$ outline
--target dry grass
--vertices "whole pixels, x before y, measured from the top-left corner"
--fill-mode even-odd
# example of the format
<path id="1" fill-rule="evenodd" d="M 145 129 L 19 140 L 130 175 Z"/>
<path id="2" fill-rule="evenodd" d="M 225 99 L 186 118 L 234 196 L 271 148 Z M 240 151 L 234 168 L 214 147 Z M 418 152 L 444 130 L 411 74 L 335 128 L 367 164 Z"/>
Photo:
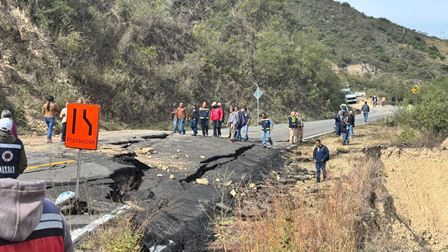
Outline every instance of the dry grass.
<path id="1" fill-rule="evenodd" d="M 82 244 L 80 251 L 110 252 L 138 252 L 142 250 L 141 240 L 145 229 L 144 226 L 136 228 L 132 222 L 133 217 L 131 213 L 117 218 L 114 222 L 99 228 L 85 239 Z"/>
<path id="2" fill-rule="evenodd" d="M 238 242 L 229 240 L 220 242 L 230 244 L 224 248 L 228 251 L 355 251 L 362 247 L 366 236 L 366 230 L 360 219 L 363 214 L 370 212 L 369 201 L 374 181 L 374 165 L 373 161 L 364 160 L 364 164 L 353 168 L 348 174 L 343 176 L 337 181 L 325 183 L 333 183 L 327 191 L 321 189 L 318 193 L 312 194 L 315 199 L 311 200 L 304 195 L 286 197 L 275 197 L 265 200 L 271 205 L 271 210 L 265 215 L 246 220 L 237 217 L 234 227 Z"/>

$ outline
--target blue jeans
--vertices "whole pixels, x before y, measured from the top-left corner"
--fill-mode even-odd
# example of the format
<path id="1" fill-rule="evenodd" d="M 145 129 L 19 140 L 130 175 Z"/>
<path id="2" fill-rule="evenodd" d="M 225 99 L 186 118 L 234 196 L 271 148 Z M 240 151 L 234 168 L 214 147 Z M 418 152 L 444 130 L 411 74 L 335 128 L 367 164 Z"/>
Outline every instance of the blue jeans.
<path id="1" fill-rule="evenodd" d="M 353 125 L 349 125 L 349 136 L 352 137 L 354 136 L 354 129 Z"/>
<path id="2" fill-rule="evenodd" d="M 266 141 L 268 141 L 272 146 L 273 144 L 273 142 L 271 137 L 271 133 L 270 131 L 266 131 L 262 130 L 262 145 L 266 145 Z"/>
<path id="3" fill-rule="evenodd" d="M 242 128 L 237 128 L 236 131 L 236 140 L 239 141 L 242 139 L 241 134 Z"/>
<path id="4" fill-rule="evenodd" d="M 177 131 L 178 123 L 178 119 L 176 118 L 174 118 L 172 124 L 173 122 L 173 133 L 176 133 Z"/>
<path id="5" fill-rule="evenodd" d="M 341 126 L 337 124 L 335 125 L 336 127 L 335 132 L 337 136 L 340 136 L 341 134 Z"/>
<path id="6" fill-rule="evenodd" d="M 317 182 L 320 182 L 321 180 L 321 172 L 323 172 L 324 178 L 325 180 L 326 174 L 326 169 L 325 171 L 326 167 L 325 169 L 326 163 L 324 162 L 316 162 L 315 166 L 316 168 L 316 176 Z"/>
<path id="7" fill-rule="evenodd" d="M 180 134 L 185 134 L 185 119 L 178 119 L 177 123 L 178 125 L 178 130 Z"/>
<path id="8" fill-rule="evenodd" d="M 53 117 L 45 117 L 45 122 L 47 126 L 48 130 L 47 128 L 47 138 L 50 139 L 52 138 L 54 125 L 55 125 L 55 118 Z"/>
<path id="9" fill-rule="evenodd" d="M 368 112 L 363 112 L 364 120 L 366 123 L 368 119 Z"/>
<path id="10" fill-rule="evenodd" d="M 190 128 L 191 128 L 193 132 L 193 136 L 196 136 L 198 132 L 197 129 L 198 129 L 197 126 L 198 126 L 197 121 L 196 119 L 191 119 L 190 122 Z"/>
<path id="11" fill-rule="evenodd" d="M 349 134 L 346 132 L 344 132 L 341 134 L 342 138 L 343 144 L 346 145 L 349 143 Z"/>
<path id="12" fill-rule="evenodd" d="M 249 139 L 248 136 L 248 131 L 249 127 L 250 126 L 246 125 L 241 129 L 242 133 L 241 131 L 241 136 L 243 139 L 243 140 L 247 141 Z"/>

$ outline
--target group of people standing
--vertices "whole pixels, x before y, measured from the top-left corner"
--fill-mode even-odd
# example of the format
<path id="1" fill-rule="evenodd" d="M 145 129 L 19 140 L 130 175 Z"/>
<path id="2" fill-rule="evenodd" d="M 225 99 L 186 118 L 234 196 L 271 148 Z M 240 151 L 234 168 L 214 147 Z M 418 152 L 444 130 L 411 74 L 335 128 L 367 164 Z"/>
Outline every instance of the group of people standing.
<path id="1" fill-rule="evenodd" d="M 197 105 L 192 105 L 190 112 L 187 117 L 187 112 L 183 103 L 180 103 L 171 113 L 173 125 L 173 133 L 178 133 L 182 135 L 186 134 L 185 126 L 188 119 L 193 136 L 197 136 L 199 126 L 203 136 L 209 136 L 209 125 L 211 121 L 213 129 L 213 136 L 218 138 L 222 137 L 222 128 L 225 122 L 225 113 L 222 103 L 213 101 L 210 108 L 207 102 L 202 102 L 199 108 Z M 226 125 L 229 130 L 228 138 L 233 142 L 238 141 L 249 141 L 249 127 L 252 122 L 252 116 L 247 107 L 230 106 L 229 113 Z M 262 143 L 265 147 L 268 142 L 273 145 L 271 134 L 274 125 L 272 120 L 267 113 L 262 113 L 259 123 L 262 128 Z"/>
<path id="2" fill-rule="evenodd" d="M 348 145 L 349 143 L 350 138 L 354 138 L 355 116 L 352 110 L 350 112 L 346 106 L 341 106 L 340 111 L 339 109 L 335 117 L 335 131 L 336 135 L 341 137 L 342 139 L 342 144 L 344 145 Z"/>
<path id="3" fill-rule="evenodd" d="M 211 120 L 213 127 L 213 137 L 221 137 L 221 131 L 222 125 L 224 121 L 224 111 L 221 103 L 217 102 L 213 102 L 210 110 L 207 102 L 203 102 L 199 108 L 197 105 L 192 105 L 190 113 L 187 118 L 187 112 L 185 107 L 183 103 L 179 103 L 178 107 L 172 111 L 173 133 L 178 133 L 182 135 L 186 134 L 185 126 L 188 118 L 190 124 L 189 125 L 193 132 L 193 136 L 196 136 L 198 133 L 198 127 L 200 126 L 203 136 L 209 136 L 209 124 Z"/>
<path id="4" fill-rule="evenodd" d="M 377 107 L 378 106 L 379 98 L 375 95 L 376 96 L 372 96 L 372 101 L 373 107 Z M 386 104 L 386 97 L 383 96 L 381 99 L 381 106 L 383 106 L 383 108 Z M 398 99 L 400 99 L 399 97 Z M 402 98 L 401 99 L 402 101 Z"/>

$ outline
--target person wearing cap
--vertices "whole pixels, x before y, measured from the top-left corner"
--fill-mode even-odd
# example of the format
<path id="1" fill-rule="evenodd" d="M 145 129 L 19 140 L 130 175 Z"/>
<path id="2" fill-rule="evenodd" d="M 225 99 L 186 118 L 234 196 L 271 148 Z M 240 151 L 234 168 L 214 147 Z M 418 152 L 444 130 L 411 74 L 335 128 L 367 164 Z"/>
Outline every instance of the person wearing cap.
<path id="1" fill-rule="evenodd" d="M 58 111 L 58 107 L 53 96 L 47 96 L 45 104 L 42 107 L 42 113 L 44 116 L 44 120 L 47 126 L 47 143 L 52 143 L 52 139 L 53 131 L 56 121 L 56 115 Z"/>
<path id="2" fill-rule="evenodd" d="M 223 113 L 222 114 L 222 109 L 219 107 L 218 106 L 217 102 L 213 102 L 212 105 L 212 109 L 210 114 L 210 118 L 213 124 L 213 136 L 216 137 L 220 137 L 221 135 L 221 125 Z"/>
<path id="3" fill-rule="evenodd" d="M 11 133 L 17 140 L 18 138 L 18 134 L 16 125 L 12 118 L 12 113 L 8 110 L 3 110 L 1 113 L 1 119 L 6 118 L 10 119 L 12 123 Z"/>
<path id="4" fill-rule="evenodd" d="M 0 178 L 5 177 L 13 177 L 15 178 L 25 170 L 27 166 L 27 160 L 23 144 L 20 139 L 16 138 L 11 134 L 12 126 L 12 121 L 8 118 L 0 119 Z"/>
<path id="5" fill-rule="evenodd" d="M 0 205 L 0 220 L 1 224 L 0 233 L 0 251 L 37 251 L 70 252 L 74 251 L 69 228 L 64 218 L 61 214 L 59 210 L 52 202 L 45 198 L 45 190 L 46 186 L 44 182 L 34 182 L 18 181 L 17 177 L 24 172 L 27 166 L 27 160 L 23 144 L 20 140 L 11 135 L 12 123 L 7 117 L 0 120 L 0 198 L 2 202 Z"/>

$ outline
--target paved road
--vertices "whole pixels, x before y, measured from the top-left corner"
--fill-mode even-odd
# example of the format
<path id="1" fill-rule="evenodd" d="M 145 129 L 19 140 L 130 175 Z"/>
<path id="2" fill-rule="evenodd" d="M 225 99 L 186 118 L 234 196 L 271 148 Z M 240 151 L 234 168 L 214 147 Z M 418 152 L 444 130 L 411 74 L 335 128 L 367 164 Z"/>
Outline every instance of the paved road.
<path id="1" fill-rule="evenodd" d="M 304 133 L 304 138 L 308 138 L 323 134 L 332 132 L 334 129 L 334 119 L 329 119 L 327 120 L 322 120 L 307 122 L 305 122 Z M 371 113 L 369 115 L 368 123 L 376 122 L 383 119 L 387 117 L 394 116 L 396 109 L 397 108 L 390 106 L 383 107 L 385 108 L 379 107 L 371 109 Z M 288 138 L 289 131 L 288 124 L 278 124 L 274 126 L 273 138 L 274 142 L 286 142 Z M 261 134 L 261 127 L 259 126 L 249 127 L 249 138 L 255 139 L 259 139 Z M 365 124 L 363 117 L 363 115 L 356 115 L 355 125 L 361 125 Z M 228 135 L 228 129 L 223 129 L 223 135 Z"/>
<path id="2" fill-rule="evenodd" d="M 76 155 L 76 150 L 65 148 L 62 143 L 55 143 L 51 145 L 40 145 L 36 148 L 26 146 L 30 169 L 27 171 L 33 173 L 22 177 L 29 179 L 42 179 L 42 175 L 40 176 L 36 173 L 32 171 L 44 169 L 50 167 L 66 166 L 75 165 Z M 166 137 L 167 132 L 147 130 L 129 130 L 123 131 L 100 132 L 99 145 L 103 147 L 112 144 L 123 144 L 137 142 L 146 139 Z M 334 131 L 334 118 L 328 120 L 324 120 L 305 122 L 304 137 L 308 138 Z M 384 119 L 386 117 L 394 115 L 395 107 L 388 106 L 384 108 L 373 108 L 369 116 L 369 122 L 373 122 Z M 273 140 L 278 143 L 283 143 L 287 142 L 289 131 L 288 124 L 276 124 L 273 133 Z M 261 130 L 260 126 L 249 127 L 249 136 L 252 140 L 256 141 L 260 140 Z M 356 125 L 362 125 L 364 122 L 362 115 L 356 115 Z M 97 157 L 91 152 L 86 152 L 86 158 L 91 161 Z M 228 135 L 228 129 L 223 129 L 223 136 Z M 187 136 L 191 133 L 189 129 Z M 209 133 L 212 134 L 212 128 Z"/>
<path id="3" fill-rule="evenodd" d="M 116 158 L 113 158 L 106 152 L 113 149 L 119 153 L 133 153 L 140 148 L 149 146 L 155 148 L 158 152 L 152 159 L 171 161 L 174 168 L 170 168 L 170 172 L 177 172 L 176 177 L 181 178 L 193 173 L 202 163 L 202 155 L 208 158 L 221 155 L 236 153 L 242 148 L 252 143 L 241 143 L 230 144 L 227 140 L 198 137 L 194 138 L 189 136 L 172 135 L 167 138 L 168 134 L 164 132 L 147 130 L 135 130 L 131 131 L 100 132 L 100 150 L 95 152 L 87 151 L 83 155 L 81 178 L 82 184 L 80 190 L 81 198 L 93 199 L 92 204 L 94 209 L 99 212 L 92 215 L 67 216 L 72 229 L 82 228 L 93 221 L 98 220 L 100 216 L 122 206 L 120 202 L 106 197 L 111 191 L 116 190 L 114 185 L 120 185 L 122 181 L 134 180 L 129 167 L 140 165 L 132 162 L 123 162 Z M 76 178 L 76 150 L 66 149 L 62 143 L 40 144 L 35 141 L 25 141 L 30 166 L 26 173 L 21 175 L 18 179 L 27 181 L 44 180 L 49 188 L 47 195 L 53 200 L 61 191 L 74 190 L 74 182 Z M 312 137 L 316 135 L 333 131 L 334 120 L 321 120 L 305 123 L 305 137 Z M 179 186 L 177 182 L 160 178 L 156 174 L 164 171 L 157 169 L 151 169 L 142 181 L 152 188 L 161 181 Z M 273 139 L 277 142 L 276 146 L 287 145 L 288 131 L 288 124 L 279 124 L 275 126 Z M 252 154 L 244 157 L 248 160 L 240 159 L 235 167 L 249 168 L 260 161 L 258 155 L 262 150 L 254 148 Z M 377 121 L 394 114 L 394 107 L 373 109 L 368 122 Z M 258 126 L 250 128 L 249 135 L 253 143 L 259 143 L 261 128 Z M 358 125 L 363 124 L 362 116 L 358 115 L 356 119 Z M 177 169 L 174 167 L 185 165 L 187 167 Z M 222 135 L 228 134 L 227 128 Z M 169 174 L 165 174 L 164 178 L 169 177 Z"/>

